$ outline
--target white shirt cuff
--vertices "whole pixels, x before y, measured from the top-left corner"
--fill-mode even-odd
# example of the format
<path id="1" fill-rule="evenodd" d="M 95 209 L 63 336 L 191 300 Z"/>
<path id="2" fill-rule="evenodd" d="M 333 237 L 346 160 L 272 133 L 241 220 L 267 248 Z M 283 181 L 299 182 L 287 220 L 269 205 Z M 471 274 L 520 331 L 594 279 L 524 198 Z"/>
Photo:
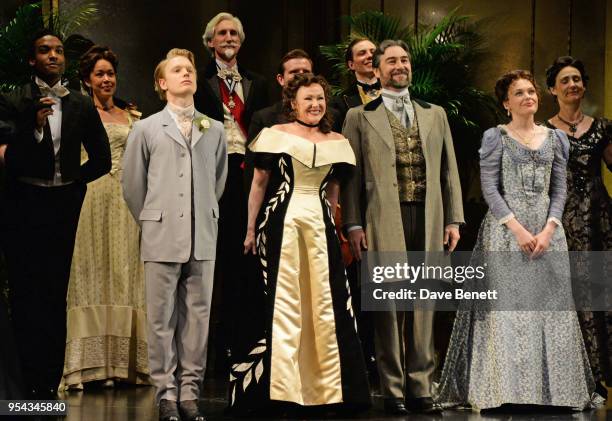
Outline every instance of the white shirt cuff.
<path id="1" fill-rule="evenodd" d="M 34 136 L 38 144 L 39 143 L 42 141 L 42 140 L 44 136 L 44 132 L 43 130 L 39 131 L 36 129 L 34 129 Z"/>
<path id="2" fill-rule="evenodd" d="M 352 225 L 346 229 L 347 234 L 348 233 L 355 230 L 360 229 L 358 230 L 363 230 L 363 227 L 359 225 Z"/>

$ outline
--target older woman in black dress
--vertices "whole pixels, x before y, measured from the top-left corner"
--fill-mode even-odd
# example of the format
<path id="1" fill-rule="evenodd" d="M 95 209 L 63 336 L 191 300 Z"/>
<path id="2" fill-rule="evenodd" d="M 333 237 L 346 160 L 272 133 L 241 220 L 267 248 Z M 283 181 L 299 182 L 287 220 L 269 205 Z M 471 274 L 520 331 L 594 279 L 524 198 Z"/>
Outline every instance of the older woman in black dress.
<path id="1" fill-rule="evenodd" d="M 582 101 L 585 95 L 588 81 L 584 65 L 581 61 L 569 56 L 563 56 L 556 59 L 546 72 L 547 85 L 559 106 L 559 112 L 547 121 L 547 126 L 560 129 L 567 134 L 570 145 L 567 176 L 567 199 L 563 217 L 563 223 L 566 233 L 569 251 L 612 251 L 612 210 L 611 201 L 602 180 L 601 164 L 602 158 L 609 167 L 612 162 L 612 123 L 604 118 L 598 118 L 586 115 L 582 109 Z M 612 386 L 612 312 L 603 312 L 581 311 L 579 318 L 593 374 L 598 386 L 597 391 L 602 395 L 607 394 L 602 382 Z M 584 306 L 589 304 L 591 299 L 587 279 L 588 273 L 584 268 L 578 269 L 574 266 L 575 294 L 578 303 Z"/>

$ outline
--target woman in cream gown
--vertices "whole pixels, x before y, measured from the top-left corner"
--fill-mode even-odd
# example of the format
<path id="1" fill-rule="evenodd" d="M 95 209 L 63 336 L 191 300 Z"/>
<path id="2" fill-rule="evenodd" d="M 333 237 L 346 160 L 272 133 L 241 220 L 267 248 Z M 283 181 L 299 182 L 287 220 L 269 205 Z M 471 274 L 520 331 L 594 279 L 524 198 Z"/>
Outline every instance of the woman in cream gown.
<path id="1" fill-rule="evenodd" d="M 230 408 L 240 412 L 264 408 L 274 401 L 305 406 L 339 404 L 353 408 L 367 406 L 370 400 L 367 377 L 339 243 L 330 209 L 335 209 L 340 185 L 356 159 L 347 139 L 330 131 L 329 120 L 324 116 L 326 109 L 325 80 L 320 77 L 307 74 L 296 76 L 285 88 L 283 94 L 285 108 L 293 107 L 289 120 L 293 122 L 264 129 L 249 147 L 255 154 L 255 173 L 249 199 L 249 216 L 244 251 L 257 257 L 257 275 L 250 286 L 249 295 L 256 305 L 244 314 L 243 346 L 236 352 L 230 372 Z"/>
<path id="2" fill-rule="evenodd" d="M 102 381 L 105 386 L 112 386 L 115 380 L 137 384 L 149 384 L 148 371 L 143 267 L 138 254 L 139 231 L 123 200 L 120 182 L 122 157 L 128 135 L 135 120 L 139 118 L 140 113 L 113 97 L 116 87 L 117 57 L 106 47 L 93 46 L 81 59 L 81 77 L 84 84 L 89 89 L 108 135 L 112 154 L 112 168 L 109 174 L 89 184 L 81 212 L 73 256 L 67 300 L 67 339 L 64 369 L 60 390 L 71 389 L 82 389 L 85 382 Z"/>

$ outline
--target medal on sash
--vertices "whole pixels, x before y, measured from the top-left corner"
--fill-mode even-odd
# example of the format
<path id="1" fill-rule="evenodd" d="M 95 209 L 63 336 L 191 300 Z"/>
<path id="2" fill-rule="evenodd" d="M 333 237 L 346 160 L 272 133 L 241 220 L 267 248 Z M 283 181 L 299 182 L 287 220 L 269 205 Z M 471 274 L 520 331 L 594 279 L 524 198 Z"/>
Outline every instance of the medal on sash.
<path id="1" fill-rule="evenodd" d="M 234 109 L 236 105 L 233 99 L 235 92 L 236 85 L 240 82 L 242 78 L 240 74 L 234 69 L 226 68 L 222 70 L 220 66 L 217 62 L 217 67 L 218 71 L 217 76 L 222 79 L 225 83 L 229 91 L 229 100 L 227 105 L 230 110 Z"/>

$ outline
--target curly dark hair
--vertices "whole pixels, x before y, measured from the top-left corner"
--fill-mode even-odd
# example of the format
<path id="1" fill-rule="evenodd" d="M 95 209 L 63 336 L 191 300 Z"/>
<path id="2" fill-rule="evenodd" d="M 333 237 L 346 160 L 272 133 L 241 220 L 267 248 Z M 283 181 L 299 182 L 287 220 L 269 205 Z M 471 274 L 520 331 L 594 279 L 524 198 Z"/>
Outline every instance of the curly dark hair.
<path id="1" fill-rule="evenodd" d="M 330 96 L 329 85 L 323 76 L 310 73 L 296 74 L 285 86 L 282 93 L 283 111 L 288 120 L 292 122 L 297 119 L 291 103 L 296 99 L 299 88 L 306 87 L 316 84 L 320 85 L 323 89 L 325 97 L 326 108 L 324 116 L 321 119 L 319 123 L 319 130 L 324 133 L 328 133 L 331 132 L 332 124 L 333 121 L 331 116 L 330 109 L 328 105 Z"/>
<path id="2" fill-rule="evenodd" d="M 365 37 L 359 37 L 352 39 L 352 40 L 348 45 L 345 51 L 345 62 L 347 65 L 349 61 L 353 61 L 354 60 L 353 51 L 353 47 L 357 44 L 363 41 L 369 41 L 373 43 L 369 38 Z"/>
<path id="3" fill-rule="evenodd" d="M 110 48 L 105 46 L 94 45 L 81 56 L 79 66 L 79 74 L 81 81 L 88 80 L 97 62 L 102 59 L 108 61 L 112 66 L 116 74 L 117 73 L 118 63 L 118 59 L 116 55 Z"/>
<path id="4" fill-rule="evenodd" d="M 546 83 L 548 88 L 555 87 L 556 78 L 560 71 L 564 68 L 570 66 L 575 68 L 579 71 L 582 78 L 583 84 L 586 87 L 589 80 L 589 76 L 586 73 L 585 67 L 582 61 L 571 56 L 561 56 L 554 60 L 554 61 L 546 70 Z"/>
<path id="5" fill-rule="evenodd" d="M 525 79 L 532 83 L 536 91 L 539 103 L 540 99 L 540 90 L 538 85 L 532 73 L 526 70 L 522 70 L 514 70 L 504 74 L 497 81 L 495 85 L 495 94 L 497 98 L 499 106 L 503 109 L 503 104 L 508 98 L 508 90 L 512 83 L 520 79 Z"/>
<path id="6" fill-rule="evenodd" d="M 36 54 L 36 42 L 41 38 L 47 36 L 51 36 L 57 38 L 63 44 L 64 41 L 60 35 L 54 31 L 48 28 L 41 28 L 34 33 L 29 39 L 28 59 L 33 59 Z"/>

